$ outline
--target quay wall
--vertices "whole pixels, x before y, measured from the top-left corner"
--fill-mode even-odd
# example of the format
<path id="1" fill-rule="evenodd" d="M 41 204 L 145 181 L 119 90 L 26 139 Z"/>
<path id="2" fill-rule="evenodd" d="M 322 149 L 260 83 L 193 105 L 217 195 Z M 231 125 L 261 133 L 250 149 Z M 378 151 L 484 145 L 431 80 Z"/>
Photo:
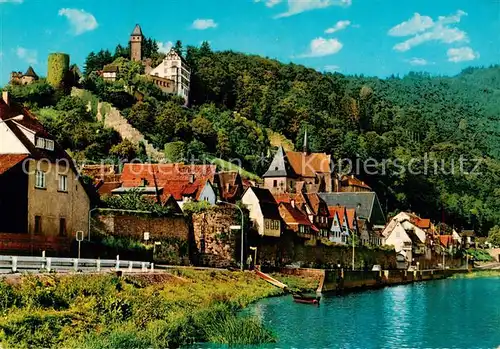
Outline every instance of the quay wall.
<path id="1" fill-rule="evenodd" d="M 454 270 L 450 269 L 444 270 L 440 269 L 412 271 L 402 270 L 363 271 L 355 271 L 340 269 L 327 270 L 311 269 L 294 269 L 284 268 L 280 271 L 287 274 L 300 275 L 318 276 L 320 281 L 317 291 L 318 293 L 331 292 L 338 292 L 359 290 L 376 288 L 393 285 L 397 285 L 423 281 L 437 280 L 446 278 L 458 273 L 465 273 L 469 271 L 465 270 Z"/>

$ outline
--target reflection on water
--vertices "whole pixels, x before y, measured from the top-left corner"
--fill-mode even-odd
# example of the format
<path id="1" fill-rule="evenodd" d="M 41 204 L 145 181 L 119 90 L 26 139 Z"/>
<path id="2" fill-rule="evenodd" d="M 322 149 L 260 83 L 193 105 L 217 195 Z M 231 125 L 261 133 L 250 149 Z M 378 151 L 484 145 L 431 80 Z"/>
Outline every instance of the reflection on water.
<path id="1" fill-rule="evenodd" d="M 487 279 L 466 279 L 434 281 L 351 294 L 344 296 L 326 296 L 319 307 L 293 303 L 291 297 L 274 298 L 265 300 L 253 306 L 249 311 L 259 316 L 270 329 L 274 330 L 280 340 L 276 343 L 258 347 L 271 348 L 437 348 L 497 348 L 500 344 L 500 279 L 491 278 Z M 195 347 L 211 348 L 221 347 L 213 344 L 206 344 Z"/>

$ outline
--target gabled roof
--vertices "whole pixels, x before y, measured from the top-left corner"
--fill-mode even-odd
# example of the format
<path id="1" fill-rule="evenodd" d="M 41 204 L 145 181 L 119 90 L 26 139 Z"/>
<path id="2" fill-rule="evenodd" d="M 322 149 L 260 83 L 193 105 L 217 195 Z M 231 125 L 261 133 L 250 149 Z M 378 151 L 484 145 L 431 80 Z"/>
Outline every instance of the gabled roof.
<path id="1" fill-rule="evenodd" d="M 345 211 L 346 211 L 345 207 L 339 206 L 334 206 L 330 207 L 330 205 L 328 208 L 330 216 L 332 219 L 337 215 L 339 219 L 339 224 L 343 224 L 345 216 Z"/>
<path id="2" fill-rule="evenodd" d="M 359 218 L 366 218 L 371 224 L 384 226 L 386 223 L 385 215 L 375 192 L 341 192 L 339 193 L 319 193 L 319 196 L 326 202 L 328 206 L 344 206 L 349 209 L 349 208 L 356 209 L 356 212 Z"/>
<path id="3" fill-rule="evenodd" d="M 103 71 L 104 72 L 113 72 L 115 73 L 119 71 L 118 66 L 111 64 L 104 66 Z"/>
<path id="4" fill-rule="evenodd" d="M 357 178 L 353 176 L 343 176 L 341 181 L 343 186 L 347 185 L 361 188 L 368 190 L 373 190 L 367 184 Z"/>
<path id="5" fill-rule="evenodd" d="M 445 247 L 449 247 L 449 246 L 453 245 L 454 240 L 452 235 L 440 235 L 439 238 L 441 245 Z"/>
<path id="6" fill-rule="evenodd" d="M 0 154 L 0 175 L 4 174 L 6 172 L 30 156 L 26 155 L 28 154 Z"/>
<path id="7" fill-rule="evenodd" d="M 130 34 L 133 36 L 143 36 L 142 30 L 139 24 L 136 24 L 136 25 L 132 33 Z"/>
<path id="8" fill-rule="evenodd" d="M 325 201 L 316 193 L 308 193 L 303 195 L 307 198 L 309 205 L 313 211 L 314 214 L 317 215 L 319 214 L 322 206 L 323 206 L 325 210 L 326 210 L 328 206 L 327 206 Z"/>
<path id="9" fill-rule="evenodd" d="M 269 177 L 296 177 L 297 175 L 289 164 L 288 159 L 282 146 L 280 146 L 273 159 L 267 171 L 263 176 L 264 178 Z"/>
<path id="10" fill-rule="evenodd" d="M 219 196 L 224 200 L 235 201 L 239 195 L 240 196 L 243 191 L 243 184 L 242 179 L 240 175 L 237 171 L 225 171 L 219 172 L 215 175 L 214 183 L 218 185 L 219 192 Z"/>
<path id="11" fill-rule="evenodd" d="M 269 190 L 265 188 L 252 187 L 248 187 L 243 195 L 245 195 L 248 191 L 252 191 L 255 195 L 258 200 L 260 208 L 262 213 L 265 218 L 278 220 L 281 219 L 280 212 L 279 214 L 278 204 Z"/>
<path id="12" fill-rule="evenodd" d="M 281 216 L 283 220 L 287 225 L 294 224 L 298 224 L 307 226 L 311 226 L 313 225 L 305 214 L 297 208 L 292 205 L 292 204 L 284 202 L 279 203 L 279 209 Z"/>

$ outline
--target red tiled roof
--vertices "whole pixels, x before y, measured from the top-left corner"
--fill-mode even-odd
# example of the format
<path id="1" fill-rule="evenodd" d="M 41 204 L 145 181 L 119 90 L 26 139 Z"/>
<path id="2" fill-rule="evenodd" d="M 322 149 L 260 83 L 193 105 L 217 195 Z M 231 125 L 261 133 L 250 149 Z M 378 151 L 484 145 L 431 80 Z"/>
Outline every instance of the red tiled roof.
<path id="1" fill-rule="evenodd" d="M 343 185 L 353 186 L 363 188 L 368 190 L 372 190 L 372 188 L 362 181 L 355 177 L 351 176 L 343 176 L 342 179 Z"/>
<path id="2" fill-rule="evenodd" d="M 353 228 L 354 227 L 354 223 L 356 216 L 356 210 L 352 208 L 350 209 L 346 209 L 347 215 L 348 224 L 349 228 Z"/>
<path id="3" fill-rule="evenodd" d="M 151 185 L 154 184 L 154 176 L 156 179 L 157 184 L 161 187 L 171 182 L 188 182 L 193 178 L 195 183 L 209 180 L 213 183 L 216 170 L 216 165 L 196 165 L 174 164 L 137 164 L 129 163 L 124 165 L 123 171 L 121 177 L 124 187 L 132 187 L 140 185 L 142 183 L 142 179 L 146 179 Z"/>
<path id="4" fill-rule="evenodd" d="M 328 207 L 329 212 L 330 214 L 330 218 L 334 218 L 335 214 L 337 214 L 339 218 L 340 221 L 339 224 L 342 224 L 344 220 L 345 212 L 345 207 L 341 206 L 335 206 L 331 207 Z"/>
<path id="5" fill-rule="evenodd" d="M 302 152 L 292 152 L 290 151 L 285 153 L 288 161 L 291 166 L 296 174 L 302 177 L 315 177 L 317 173 L 331 173 L 330 163 L 331 165 L 331 157 L 325 153 L 311 153 L 307 154 Z"/>
<path id="6" fill-rule="evenodd" d="M 111 195 L 112 191 L 113 190 L 118 188 L 121 187 L 122 183 L 120 182 L 107 182 L 99 181 L 99 183 L 96 187 L 98 191 L 99 195 Z"/>
<path id="7" fill-rule="evenodd" d="M 445 247 L 448 247 L 453 244 L 453 236 L 451 235 L 440 235 L 439 238 L 441 245 Z"/>
<path id="8" fill-rule="evenodd" d="M 280 215 L 286 224 L 291 224 L 295 223 L 307 226 L 312 226 L 312 224 L 304 213 L 297 208 L 292 206 L 292 204 L 284 202 L 280 202 L 279 207 Z"/>
<path id="9" fill-rule="evenodd" d="M 3 154 L 1 155 L 0 156 L 0 175 L 4 174 L 6 172 L 13 167 L 21 162 L 29 156 L 26 154 Z"/>

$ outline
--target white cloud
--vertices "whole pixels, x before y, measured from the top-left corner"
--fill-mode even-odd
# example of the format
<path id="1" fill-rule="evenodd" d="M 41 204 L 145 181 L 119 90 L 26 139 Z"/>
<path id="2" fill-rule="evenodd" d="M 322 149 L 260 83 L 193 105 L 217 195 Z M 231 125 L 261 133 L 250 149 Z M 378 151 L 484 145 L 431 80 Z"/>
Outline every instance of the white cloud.
<path id="1" fill-rule="evenodd" d="M 211 28 L 215 28 L 219 25 L 212 19 L 196 19 L 192 24 L 191 28 L 193 29 L 200 30 L 205 30 Z"/>
<path id="2" fill-rule="evenodd" d="M 348 20 L 342 20 L 344 21 L 339 21 L 332 27 L 325 30 L 326 35 L 327 34 L 331 34 L 345 29 L 352 23 Z"/>
<path id="3" fill-rule="evenodd" d="M 310 49 L 308 53 L 301 55 L 301 57 L 321 57 L 336 54 L 342 49 L 343 45 L 341 42 L 334 38 L 332 39 L 327 39 L 319 37 L 311 41 L 310 45 Z"/>
<path id="4" fill-rule="evenodd" d="M 265 3 L 266 6 L 270 8 L 271 8 L 281 3 L 283 1 L 281 0 L 254 0 L 254 2 L 259 3 Z"/>
<path id="5" fill-rule="evenodd" d="M 337 65 L 326 65 L 324 68 L 325 71 L 332 72 L 340 72 L 341 70 L 339 66 Z"/>
<path id="6" fill-rule="evenodd" d="M 456 63 L 466 61 L 471 61 L 479 58 L 480 56 L 479 52 L 474 52 L 471 47 L 462 47 L 458 48 L 451 48 L 447 51 L 448 61 Z"/>
<path id="7" fill-rule="evenodd" d="M 415 34 L 426 30 L 434 26 L 434 22 L 431 17 L 426 16 L 422 16 L 418 13 L 415 13 L 413 17 L 408 20 L 401 23 L 390 29 L 388 33 L 391 36 L 406 36 Z"/>
<path id="8" fill-rule="evenodd" d="M 65 8 L 59 9 L 59 16 L 65 16 L 68 20 L 72 28 L 72 30 L 75 35 L 79 35 L 85 33 L 85 32 L 94 30 L 98 27 L 98 23 L 95 17 L 91 14 L 82 9 L 81 10 L 77 9 Z"/>
<path id="9" fill-rule="evenodd" d="M 23 3 L 24 0 L 0 0 L 0 4 L 3 3 L 14 3 L 18 4 Z"/>
<path id="10" fill-rule="evenodd" d="M 413 66 L 424 66 L 434 64 L 433 62 L 430 62 L 425 59 L 421 58 L 420 58 L 415 57 L 409 60 L 408 59 L 409 64 Z"/>
<path id="11" fill-rule="evenodd" d="M 431 17 L 421 15 L 417 13 L 409 20 L 401 23 L 389 30 L 388 34 L 392 36 L 414 36 L 402 42 L 397 44 L 392 49 L 403 52 L 410 50 L 414 47 L 430 41 L 435 41 L 447 44 L 458 42 L 468 42 L 468 37 L 466 32 L 458 28 L 449 26 L 460 22 L 462 16 L 468 15 L 464 11 L 458 10 L 456 14 L 449 16 L 440 16 L 437 21 L 433 21 Z"/>
<path id="12" fill-rule="evenodd" d="M 29 64 L 33 64 L 33 65 L 38 63 L 38 53 L 37 51 L 33 49 L 29 49 L 21 47 L 17 47 L 16 52 L 17 57 L 22 60 Z"/>
<path id="13" fill-rule="evenodd" d="M 352 4 L 352 0 L 288 0 L 287 5 L 289 10 L 276 16 L 275 18 L 279 18 L 288 17 L 308 11 L 312 10 L 325 8 L 333 6 L 340 6 L 347 7 Z"/>
<path id="14" fill-rule="evenodd" d="M 166 42 L 158 42 L 158 48 L 159 52 L 164 53 L 168 53 L 173 46 L 173 42 L 172 41 L 168 41 Z"/>

